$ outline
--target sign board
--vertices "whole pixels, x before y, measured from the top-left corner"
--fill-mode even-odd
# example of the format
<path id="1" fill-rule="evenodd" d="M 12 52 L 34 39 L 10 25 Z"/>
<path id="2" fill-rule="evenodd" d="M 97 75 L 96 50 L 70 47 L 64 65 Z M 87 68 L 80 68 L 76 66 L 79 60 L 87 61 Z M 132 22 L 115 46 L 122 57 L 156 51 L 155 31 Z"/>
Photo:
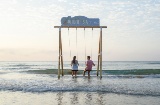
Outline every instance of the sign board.
<path id="1" fill-rule="evenodd" d="M 62 17 L 61 20 L 61 26 L 99 26 L 100 24 L 99 18 L 88 18 L 84 16 L 77 16 L 73 17 L 69 16 L 67 17 Z"/>

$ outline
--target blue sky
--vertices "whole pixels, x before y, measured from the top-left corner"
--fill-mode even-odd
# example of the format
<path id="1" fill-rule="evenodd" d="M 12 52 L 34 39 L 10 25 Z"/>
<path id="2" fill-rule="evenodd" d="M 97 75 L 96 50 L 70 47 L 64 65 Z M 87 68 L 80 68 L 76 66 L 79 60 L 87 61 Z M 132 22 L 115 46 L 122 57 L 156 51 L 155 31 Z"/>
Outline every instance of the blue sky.
<path id="1" fill-rule="evenodd" d="M 56 61 L 58 58 L 58 30 L 53 27 L 60 24 L 61 17 L 74 16 L 85 16 L 89 18 L 100 18 L 100 25 L 104 25 L 109 27 L 107 29 L 103 29 L 103 61 L 155 61 L 153 60 L 159 61 L 160 57 L 160 0 L 0 0 L 0 61 Z M 86 53 L 90 56 L 92 51 L 92 59 L 97 60 L 99 29 L 94 29 L 92 38 L 92 29 L 86 29 L 85 34 L 87 39 L 84 39 L 84 32 L 82 28 L 77 30 L 78 35 L 77 47 L 75 44 L 75 36 L 76 32 L 74 28 L 69 30 L 69 37 L 67 29 L 62 29 L 63 50 L 63 54 L 64 60 L 69 60 L 73 58 L 69 56 L 71 50 L 71 56 L 78 55 L 79 60 L 85 60 L 85 45 L 87 50 Z M 69 47 L 69 39 L 71 43 Z"/>

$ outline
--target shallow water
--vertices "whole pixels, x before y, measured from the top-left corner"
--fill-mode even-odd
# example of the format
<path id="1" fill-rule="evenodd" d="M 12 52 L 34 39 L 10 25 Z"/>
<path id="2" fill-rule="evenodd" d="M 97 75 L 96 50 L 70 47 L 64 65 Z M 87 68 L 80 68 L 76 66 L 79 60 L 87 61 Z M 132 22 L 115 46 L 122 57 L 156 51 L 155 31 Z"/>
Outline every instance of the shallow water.
<path id="1" fill-rule="evenodd" d="M 25 92 L 57 92 L 61 91 L 66 92 L 94 92 L 113 93 L 122 94 L 139 95 L 160 96 L 160 78 L 149 78 L 151 77 L 143 78 L 130 78 L 123 76 L 124 77 L 104 76 L 101 80 L 100 78 L 96 76 L 91 76 L 89 79 L 87 76 L 83 77 L 84 76 L 71 77 L 70 75 L 66 75 L 60 79 L 57 79 L 57 75 L 51 74 L 50 75 L 44 74 L 35 74 L 15 73 L 8 73 L 6 74 L 1 74 L 0 83 L 0 90 L 22 91 Z"/>
<path id="2" fill-rule="evenodd" d="M 159 105 L 160 103 L 160 97 L 146 96 L 129 95 L 117 94 L 110 93 L 96 92 L 53 92 L 41 93 L 19 92 L 1 91 L 0 92 L 0 96 L 1 102 L 0 100 L 0 105 Z"/>
<path id="3" fill-rule="evenodd" d="M 54 69 L 52 62 L 1 62 L 0 73 L 0 105 L 37 105 L 51 105 L 55 104 L 64 105 L 72 105 L 76 104 L 81 105 L 122 105 L 160 105 L 160 74 L 140 75 L 136 74 L 136 75 L 131 74 L 121 75 L 123 74 L 110 75 L 103 73 L 102 79 L 96 76 L 93 70 L 90 78 L 86 77 L 88 76 L 83 77 L 81 73 L 77 77 L 73 77 L 70 75 L 66 75 L 58 79 L 56 74 L 41 74 L 25 72 L 25 71 L 36 70 Z M 113 65 L 107 68 L 111 68 L 114 70 L 125 70 L 129 71 L 128 66 L 124 66 L 125 69 L 119 69 L 124 65 L 130 65 L 132 73 L 135 68 L 137 68 L 135 65 L 142 65 L 144 72 L 146 67 L 151 72 L 153 68 L 159 70 L 159 62 L 123 62 L 115 63 L 122 66 L 120 66 L 113 68 L 114 62 L 109 62 L 104 66 L 106 70 L 107 65 Z M 143 65 L 148 65 L 144 68 Z M 55 68 L 56 70 L 56 65 Z"/>

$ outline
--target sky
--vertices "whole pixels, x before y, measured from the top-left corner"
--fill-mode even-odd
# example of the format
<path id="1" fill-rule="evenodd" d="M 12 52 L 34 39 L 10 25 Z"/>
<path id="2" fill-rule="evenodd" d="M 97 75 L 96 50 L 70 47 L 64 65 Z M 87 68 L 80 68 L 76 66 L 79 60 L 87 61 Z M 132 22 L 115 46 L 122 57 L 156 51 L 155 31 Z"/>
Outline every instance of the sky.
<path id="1" fill-rule="evenodd" d="M 102 30 L 103 32 L 103 51 L 102 55 L 103 57 L 103 61 L 160 61 L 160 0 L 0 0 L 0 61 L 58 61 L 58 35 L 59 30 L 53 26 L 59 26 L 62 24 L 60 22 L 62 17 L 75 16 L 85 16 L 89 18 L 100 18 L 100 26 L 107 26 L 107 28 Z M 85 54 L 92 56 L 92 60 L 96 61 L 98 54 L 98 42 L 100 33 L 100 29 L 86 29 L 84 32 L 84 29 L 68 29 L 62 29 L 62 33 L 63 55 L 64 61 L 70 61 L 75 54 L 77 56 L 79 61 L 85 61 Z M 75 40 L 77 35 L 77 41 Z"/>

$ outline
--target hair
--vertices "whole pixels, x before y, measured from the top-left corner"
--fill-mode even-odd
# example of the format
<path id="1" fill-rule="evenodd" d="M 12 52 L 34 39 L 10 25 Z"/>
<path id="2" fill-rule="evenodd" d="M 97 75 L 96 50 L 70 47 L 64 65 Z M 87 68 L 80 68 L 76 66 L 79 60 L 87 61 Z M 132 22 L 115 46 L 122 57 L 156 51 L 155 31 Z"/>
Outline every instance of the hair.
<path id="1" fill-rule="evenodd" d="M 75 65 L 76 56 L 73 56 L 72 64 L 73 62 Z"/>
<path id="2" fill-rule="evenodd" d="M 87 56 L 88 59 L 90 59 L 90 56 Z"/>

